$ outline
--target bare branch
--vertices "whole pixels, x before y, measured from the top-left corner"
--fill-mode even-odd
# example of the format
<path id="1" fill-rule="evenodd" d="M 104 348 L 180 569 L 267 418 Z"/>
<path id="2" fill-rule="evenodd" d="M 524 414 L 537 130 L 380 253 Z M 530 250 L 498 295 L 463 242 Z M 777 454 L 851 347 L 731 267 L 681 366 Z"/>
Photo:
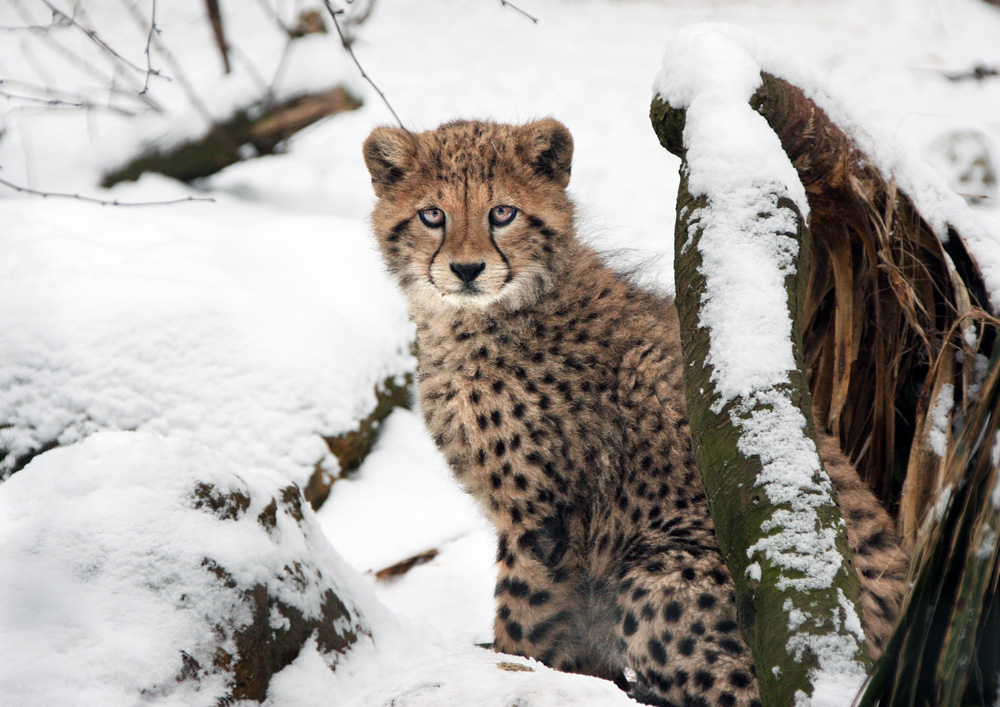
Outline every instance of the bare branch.
<path id="1" fill-rule="evenodd" d="M 509 7 L 514 10 L 521 14 L 533 22 L 534 24 L 538 24 L 539 21 L 537 17 L 531 15 L 519 7 L 515 5 L 507 0 L 500 0 L 502 6 Z"/>
<path id="2" fill-rule="evenodd" d="M 184 198 L 164 201 L 138 202 L 123 202 L 116 199 L 109 201 L 77 194 L 45 192 L 17 185 L 0 178 L 0 184 L 18 192 L 38 196 L 44 198 L 63 198 L 74 199 L 103 206 L 139 207 L 146 206 L 173 205 L 188 202 L 215 202 L 215 198 L 189 196 Z"/>
<path id="3" fill-rule="evenodd" d="M 160 39 L 158 32 L 150 32 L 148 36 L 150 42 L 159 52 L 167 63 L 181 88 L 184 92 L 192 106 L 208 125 L 213 125 L 215 121 L 207 107 L 195 90 L 193 86 L 187 79 L 180 65 L 176 60 L 172 53 Z M 128 0 L 121 0 L 122 4 L 132 17 L 136 23 L 144 29 L 146 28 L 146 20 L 138 11 L 134 4 Z M 152 71 L 153 75 L 160 76 L 159 71 Z"/>
<path id="4" fill-rule="evenodd" d="M 137 115 L 135 111 L 109 104 L 105 105 L 90 100 L 78 94 L 37 86 L 24 82 L 0 79 L 0 97 L 13 101 L 19 101 L 54 108 L 77 108 L 91 110 L 103 110 L 129 117 Z M 108 89 L 110 95 L 121 95 L 132 97 L 133 93 L 110 87 Z M 13 92 L 6 87 L 14 88 Z M 28 93 L 16 92 L 23 91 Z M 39 95 L 30 95 L 34 93 Z"/>
<path id="5" fill-rule="evenodd" d="M 17 100 L 55 107 L 67 107 L 84 108 L 95 107 L 93 104 L 85 101 L 81 98 L 75 100 L 55 97 L 55 92 L 48 89 L 42 89 L 26 84 L 20 84 L 25 88 L 29 90 L 37 90 L 45 95 L 45 97 L 28 95 L 24 94 L 12 93 L 3 87 L 10 85 L 10 80 L 0 78 L 0 96 L 10 100 Z"/>
<path id="6" fill-rule="evenodd" d="M 357 67 L 361 75 L 374 89 L 379 95 L 386 106 L 394 118 L 401 128 L 407 130 L 384 94 L 365 71 L 361 65 L 354 52 L 342 29 L 338 19 L 338 15 L 342 14 L 344 10 L 335 10 L 332 6 L 330 0 L 322 0 L 325 6 L 332 18 L 336 29 L 340 38 L 342 46 L 349 55 Z"/>
<path id="7" fill-rule="evenodd" d="M 205 0 L 209 18 L 216 44 L 222 59 L 225 74 L 231 74 L 231 67 L 229 57 L 229 50 L 225 36 L 219 4 L 218 0 Z"/>
<path id="8" fill-rule="evenodd" d="M 151 0 L 151 11 L 150 26 L 144 50 L 147 63 L 147 69 L 144 83 L 140 95 L 146 95 L 149 88 L 150 77 L 154 74 L 151 58 L 151 47 L 154 33 L 158 36 L 160 31 L 156 26 L 156 0 Z"/>
<path id="9" fill-rule="evenodd" d="M 52 28 L 63 28 L 67 25 L 53 21 L 53 22 L 47 25 L 4 25 L 0 26 L 0 31 L 14 33 L 21 32 L 25 32 L 33 34 L 47 34 Z"/>
<path id="10" fill-rule="evenodd" d="M 48 25 L 41 25 L 19 0 L 9 0 L 24 22 L 23 27 L 31 29 L 26 33 L 44 42 L 44 46 L 56 54 L 75 69 L 93 78 L 104 87 L 96 90 L 106 90 L 115 96 L 132 101 L 139 101 L 142 105 L 136 106 L 135 113 L 145 108 L 162 113 L 162 106 L 152 99 L 131 70 L 121 71 L 118 62 L 111 62 L 115 76 L 109 76 L 105 68 L 96 66 L 84 55 L 65 46 L 58 33 L 50 30 L 74 30 L 73 26 L 64 21 L 58 22 L 54 20 Z M 31 65 L 42 80 L 50 84 L 57 83 L 61 74 L 60 67 L 49 60 L 41 61 L 34 56 L 33 45 L 38 42 L 22 42 L 22 55 Z M 67 92 L 52 88 L 31 87 L 31 91 L 41 96 L 49 96 L 60 101 L 74 101 L 83 103 L 83 108 L 98 108 L 93 97 L 74 96 L 68 100 Z M 127 85 L 124 89 L 115 86 L 118 77 Z M 16 32 L 17 28 L 9 27 L 9 31 Z M 160 78 L 172 80 L 162 74 Z M 148 85 L 149 79 L 148 73 L 145 79 Z M 120 109 L 109 106 L 113 110 L 120 111 Z M 8 80 L 12 87 L 15 82 Z"/>
<path id="11" fill-rule="evenodd" d="M 987 78 L 1000 76 L 1000 69 L 996 66 L 989 66 L 980 63 L 975 65 L 972 69 L 959 72 L 942 72 L 945 77 L 951 81 L 955 82 L 967 80 L 982 80 Z"/>
<path id="12" fill-rule="evenodd" d="M 74 18 L 53 5 L 49 0 L 40 0 L 52 11 L 54 22 L 59 22 L 64 21 L 76 27 L 81 31 L 95 44 L 107 54 L 126 66 L 138 72 L 144 72 L 144 69 L 136 65 L 127 59 L 102 40 L 95 31 L 85 26 Z"/>

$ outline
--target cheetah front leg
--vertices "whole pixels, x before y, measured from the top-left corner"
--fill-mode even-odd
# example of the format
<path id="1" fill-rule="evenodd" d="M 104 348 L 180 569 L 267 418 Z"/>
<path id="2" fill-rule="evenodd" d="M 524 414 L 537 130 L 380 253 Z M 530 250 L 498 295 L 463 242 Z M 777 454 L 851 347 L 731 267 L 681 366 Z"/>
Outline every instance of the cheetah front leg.
<path id="1" fill-rule="evenodd" d="M 707 531 L 676 526 L 665 532 L 651 531 L 634 540 L 631 554 L 637 558 L 623 570 L 618 602 L 621 618 L 618 629 L 626 644 L 626 661 L 636 674 L 637 682 L 632 694 L 637 699 L 648 704 L 665 706 L 684 705 L 759 707 L 759 696 L 751 654 L 738 629 L 733 583 L 714 538 Z"/>
<path id="2" fill-rule="evenodd" d="M 614 615 L 610 589 L 585 578 L 572 552 L 554 552 L 544 527 L 527 530 L 514 541 L 506 534 L 500 534 L 498 557 L 498 580 L 495 591 L 497 607 L 494 625 L 495 649 L 502 652 L 531 657 L 561 671 L 585 674 L 611 680 L 625 689 L 622 660 L 624 645 L 614 631 Z"/>

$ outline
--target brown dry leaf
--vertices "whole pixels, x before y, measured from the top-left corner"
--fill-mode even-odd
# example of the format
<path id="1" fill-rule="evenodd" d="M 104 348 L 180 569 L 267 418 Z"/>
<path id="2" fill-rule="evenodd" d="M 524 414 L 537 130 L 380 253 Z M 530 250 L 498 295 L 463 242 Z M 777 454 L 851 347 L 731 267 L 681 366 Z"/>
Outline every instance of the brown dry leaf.
<path id="1" fill-rule="evenodd" d="M 375 573 L 375 577 L 377 581 L 385 582 L 405 574 L 418 565 L 424 564 L 436 558 L 439 553 L 438 549 L 432 549 L 406 559 L 380 570 Z"/>

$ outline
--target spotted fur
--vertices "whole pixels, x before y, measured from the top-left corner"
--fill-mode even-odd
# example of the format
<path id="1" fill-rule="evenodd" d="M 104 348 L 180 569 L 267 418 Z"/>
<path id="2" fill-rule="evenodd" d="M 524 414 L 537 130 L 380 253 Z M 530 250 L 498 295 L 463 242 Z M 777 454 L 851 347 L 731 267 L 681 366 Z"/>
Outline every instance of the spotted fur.
<path id="1" fill-rule="evenodd" d="M 752 658 L 738 628 L 733 583 L 721 555 L 692 453 L 683 392 L 679 326 L 673 302 L 632 286 L 575 237 L 573 206 L 565 190 L 570 174 L 572 139 L 560 122 L 546 120 L 521 126 L 459 121 L 421 134 L 380 127 L 365 142 L 364 153 L 378 199 L 372 219 L 382 254 L 407 296 L 418 334 L 420 399 L 425 421 L 459 481 L 477 498 L 498 531 L 495 640 L 497 650 L 534 657 L 555 668 L 612 679 L 646 703 L 658 705 L 759 705 Z M 865 593 L 864 620 L 872 653 L 879 652 L 899 606 L 906 566 L 890 520 L 830 439 L 819 447 L 839 490 Z M 488 215 L 495 206 L 513 206 L 519 211 L 509 225 L 497 225 Z M 428 226 L 419 215 L 427 209 L 444 211 L 442 226 Z M 634 685 L 624 679 L 627 668 L 636 672 Z"/>

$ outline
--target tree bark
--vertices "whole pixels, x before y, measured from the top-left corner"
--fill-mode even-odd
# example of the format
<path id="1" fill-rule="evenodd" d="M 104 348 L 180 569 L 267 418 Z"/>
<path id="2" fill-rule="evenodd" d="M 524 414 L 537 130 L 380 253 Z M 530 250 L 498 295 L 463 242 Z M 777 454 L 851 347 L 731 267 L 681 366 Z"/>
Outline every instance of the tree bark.
<path id="1" fill-rule="evenodd" d="M 390 377 L 375 387 L 375 406 L 367 416 L 361 420 L 356 429 L 334 436 L 323 438 L 327 446 L 339 463 L 339 475 L 333 478 L 318 461 L 313 473 L 303 490 L 303 495 L 313 508 L 318 510 L 327 499 L 336 479 L 348 476 L 357 469 L 372 449 L 379 436 L 382 422 L 396 407 L 410 408 L 412 377 L 409 373 L 401 380 Z"/>

